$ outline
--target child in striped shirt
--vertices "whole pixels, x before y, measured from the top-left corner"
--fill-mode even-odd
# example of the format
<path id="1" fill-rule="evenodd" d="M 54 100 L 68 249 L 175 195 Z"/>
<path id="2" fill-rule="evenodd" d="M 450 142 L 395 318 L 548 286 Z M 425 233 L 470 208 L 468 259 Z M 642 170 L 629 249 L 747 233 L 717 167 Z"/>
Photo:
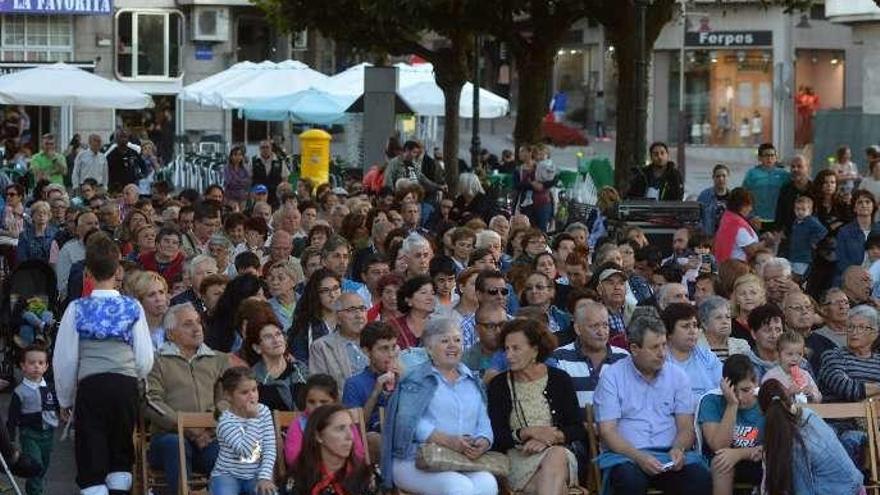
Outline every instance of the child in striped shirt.
<path id="1" fill-rule="evenodd" d="M 243 492 L 252 495 L 267 495 L 278 493 L 273 481 L 273 472 L 276 455 L 276 449 L 272 413 L 267 407 L 258 401 L 257 383 L 253 373 L 248 367 L 236 367 L 228 369 L 221 377 L 220 381 L 225 395 L 230 404 L 229 408 L 220 415 L 217 428 L 217 437 L 219 444 L 219 454 L 211 475 L 209 492 L 213 495 L 238 495 Z"/>

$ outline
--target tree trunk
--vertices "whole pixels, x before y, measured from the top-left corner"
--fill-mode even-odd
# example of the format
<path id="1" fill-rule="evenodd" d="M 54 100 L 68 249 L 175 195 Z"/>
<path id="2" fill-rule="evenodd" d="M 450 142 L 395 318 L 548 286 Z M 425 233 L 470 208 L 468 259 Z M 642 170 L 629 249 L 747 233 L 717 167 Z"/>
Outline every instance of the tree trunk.
<path id="1" fill-rule="evenodd" d="M 462 88 L 467 81 L 469 74 L 470 62 L 469 57 L 473 48 L 472 37 L 465 37 L 460 40 L 454 40 L 450 49 L 440 50 L 431 61 L 434 65 L 435 81 L 444 93 L 445 102 L 444 109 L 444 141 L 443 150 L 446 167 L 445 181 L 449 187 L 449 194 L 454 196 L 456 183 L 459 173 L 458 165 L 459 151 L 459 107 Z"/>
<path id="2" fill-rule="evenodd" d="M 519 80 L 519 85 L 517 97 L 518 106 L 514 134 L 515 145 L 534 144 L 541 142 L 541 123 L 548 110 L 550 80 L 554 61 L 554 50 L 533 45 L 524 47 L 515 53 Z"/>
<path id="3" fill-rule="evenodd" d="M 451 195 L 455 194 L 456 183 L 459 172 L 458 147 L 459 149 L 459 109 L 461 93 L 465 81 L 462 81 L 458 84 L 453 84 L 450 86 L 440 86 L 444 93 L 445 105 L 443 154 L 445 161 L 445 179 Z"/>
<path id="4" fill-rule="evenodd" d="M 631 168 L 644 164 L 645 150 L 635 150 L 636 130 L 638 125 L 645 126 L 646 122 L 636 122 L 635 94 L 636 52 L 636 42 L 615 43 L 617 67 L 618 87 L 616 130 L 615 169 L 614 173 L 615 185 L 622 197 L 626 196 L 630 183 Z"/>

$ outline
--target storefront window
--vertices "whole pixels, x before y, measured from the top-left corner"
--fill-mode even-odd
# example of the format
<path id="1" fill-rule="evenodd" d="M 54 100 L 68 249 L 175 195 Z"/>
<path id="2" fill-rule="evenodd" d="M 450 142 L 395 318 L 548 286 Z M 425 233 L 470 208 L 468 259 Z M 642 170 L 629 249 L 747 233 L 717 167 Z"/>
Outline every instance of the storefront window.
<path id="1" fill-rule="evenodd" d="M 7 15 L 2 17 L 2 24 L 0 24 L 0 58 L 4 61 L 20 61 L 39 62 L 71 61 L 73 53 L 73 24 L 70 16 L 47 16 Z"/>
<path id="2" fill-rule="evenodd" d="M 174 11 L 120 11 L 117 15 L 117 47 L 116 68 L 118 77 L 125 79 L 173 79 L 181 76 L 180 47 L 182 43 L 183 29 L 182 13 Z"/>
<path id="3" fill-rule="evenodd" d="M 772 53 L 768 50 L 743 49 L 739 50 L 688 50 L 685 54 L 684 123 L 679 125 L 679 68 L 678 51 L 672 59 L 669 92 L 669 123 L 670 137 L 673 141 L 678 139 L 679 132 L 685 132 L 685 142 L 694 145 L 725 146 L 749 146 L 772 141 L 773 74 Z"/>
<path id="4" fill-rule="evenodd" d="M 844 83 L 845 63 L 843 51 L 829 50 L 797 50 L 795 82 L 798 90 L 795 96 L 795 145 L 800 148 L 813 142 L 813 121 L 817 111 L 822 110 L 844 108 Z"/>

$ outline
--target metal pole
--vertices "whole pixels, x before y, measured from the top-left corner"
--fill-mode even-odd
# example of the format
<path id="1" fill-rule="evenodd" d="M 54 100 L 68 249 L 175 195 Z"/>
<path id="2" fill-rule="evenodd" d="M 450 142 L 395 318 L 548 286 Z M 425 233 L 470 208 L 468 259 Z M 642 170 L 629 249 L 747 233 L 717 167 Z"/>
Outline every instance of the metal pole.
<path id="1" fill-rule="evenodd" d="M 678 168 L 683 180 L 686 172 L 686 142 L 685 135 L 687 134 L 685 114 L 685 48 L 687 33 L 687 8 L 686 1 L 681 1 L 682 31 L 681 47 L 679 55 L 679 93 L 677 145 L 677 162 Z"/>
<path id="2" fill-rule="evenodd" d="M 634 142 L 635 154 L 637 163 L 632 165 L 639 167 L 643 165 L 647 146 L 646 141 L 646 133 L 647 111 L 646 98 L 647 72 L 646 33 L 646 12 L 648 0 L 636 0 L 636 48 L 637 54 L 636 58 L 635 91 L 634 99 L 635 105 L 635 137 Z"/>
<path id="3" fill-rule="evenodd" d="M 474 61 L 474 70 L 472 84 L 473 88 L 472 113 L 472 139 L 471 152 L 472 168 L 476 171 L 479 161 L 479 155 L 481 147 L 479 120 L 480 116 L 479 108 L 480 102 L 479 94 L 480 84 L 480 55 L 481 37 L 475 34 Z"/>

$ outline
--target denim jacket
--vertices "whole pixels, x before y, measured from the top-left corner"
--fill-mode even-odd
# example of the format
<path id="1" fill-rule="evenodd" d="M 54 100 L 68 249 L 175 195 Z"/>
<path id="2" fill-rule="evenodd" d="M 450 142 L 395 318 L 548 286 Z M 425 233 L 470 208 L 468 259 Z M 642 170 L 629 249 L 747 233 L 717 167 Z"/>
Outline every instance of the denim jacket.
<path id="1" fill-rule="evenodd" d="M 864 247 L 866 239 L 864 234 L 861 229 L 854 220 L 840 228 L 837 233 L 837 246 L 836 250 L 837 258 L 837 272 L 835 280 L 836 285 L 839 281 L 841 276 L 847 267 L 855 265 L 860 266 L 864 262 L 865 249 Z M 880 231 L 880 223 L 875 223 L 871 225 L 871 234 Z"/>
<path id="2" fill-rule="evenodd" d="M 414 459 L 418 445 L 415 441 L 417 425 L 424 415 L 437 389 L 438 383 L 437 375 L 433 372 L 434 366 L 430 360 L 414 367 L 402 377 L 386 408 L 386 418 L 382 432 L 381 468 L 385 486 L 389 489 L 393 488 L 393 459 Z M 465 365 L 460 363 L 458 369 L 462 380 L 472 380 L 477 386 L 483 401 L 481 406 L 488 422 L 486 391 L 480 379 L 469 370 Z"/>
<path id="3" fill-rule="evenodd" d="M 828 494 L 855 495 L 863 483 L 863 476 L 850 459 L 833 430 L 811 410 L 803 407 L 800 420 L 800 434 L 804 442 L 803 448 L 796 441 L 793 448 L 798 451 L 804 448 L 805 452 L 794 452 L 792 458 L 794 494 L 803 495 L 817 495 Z"/>

